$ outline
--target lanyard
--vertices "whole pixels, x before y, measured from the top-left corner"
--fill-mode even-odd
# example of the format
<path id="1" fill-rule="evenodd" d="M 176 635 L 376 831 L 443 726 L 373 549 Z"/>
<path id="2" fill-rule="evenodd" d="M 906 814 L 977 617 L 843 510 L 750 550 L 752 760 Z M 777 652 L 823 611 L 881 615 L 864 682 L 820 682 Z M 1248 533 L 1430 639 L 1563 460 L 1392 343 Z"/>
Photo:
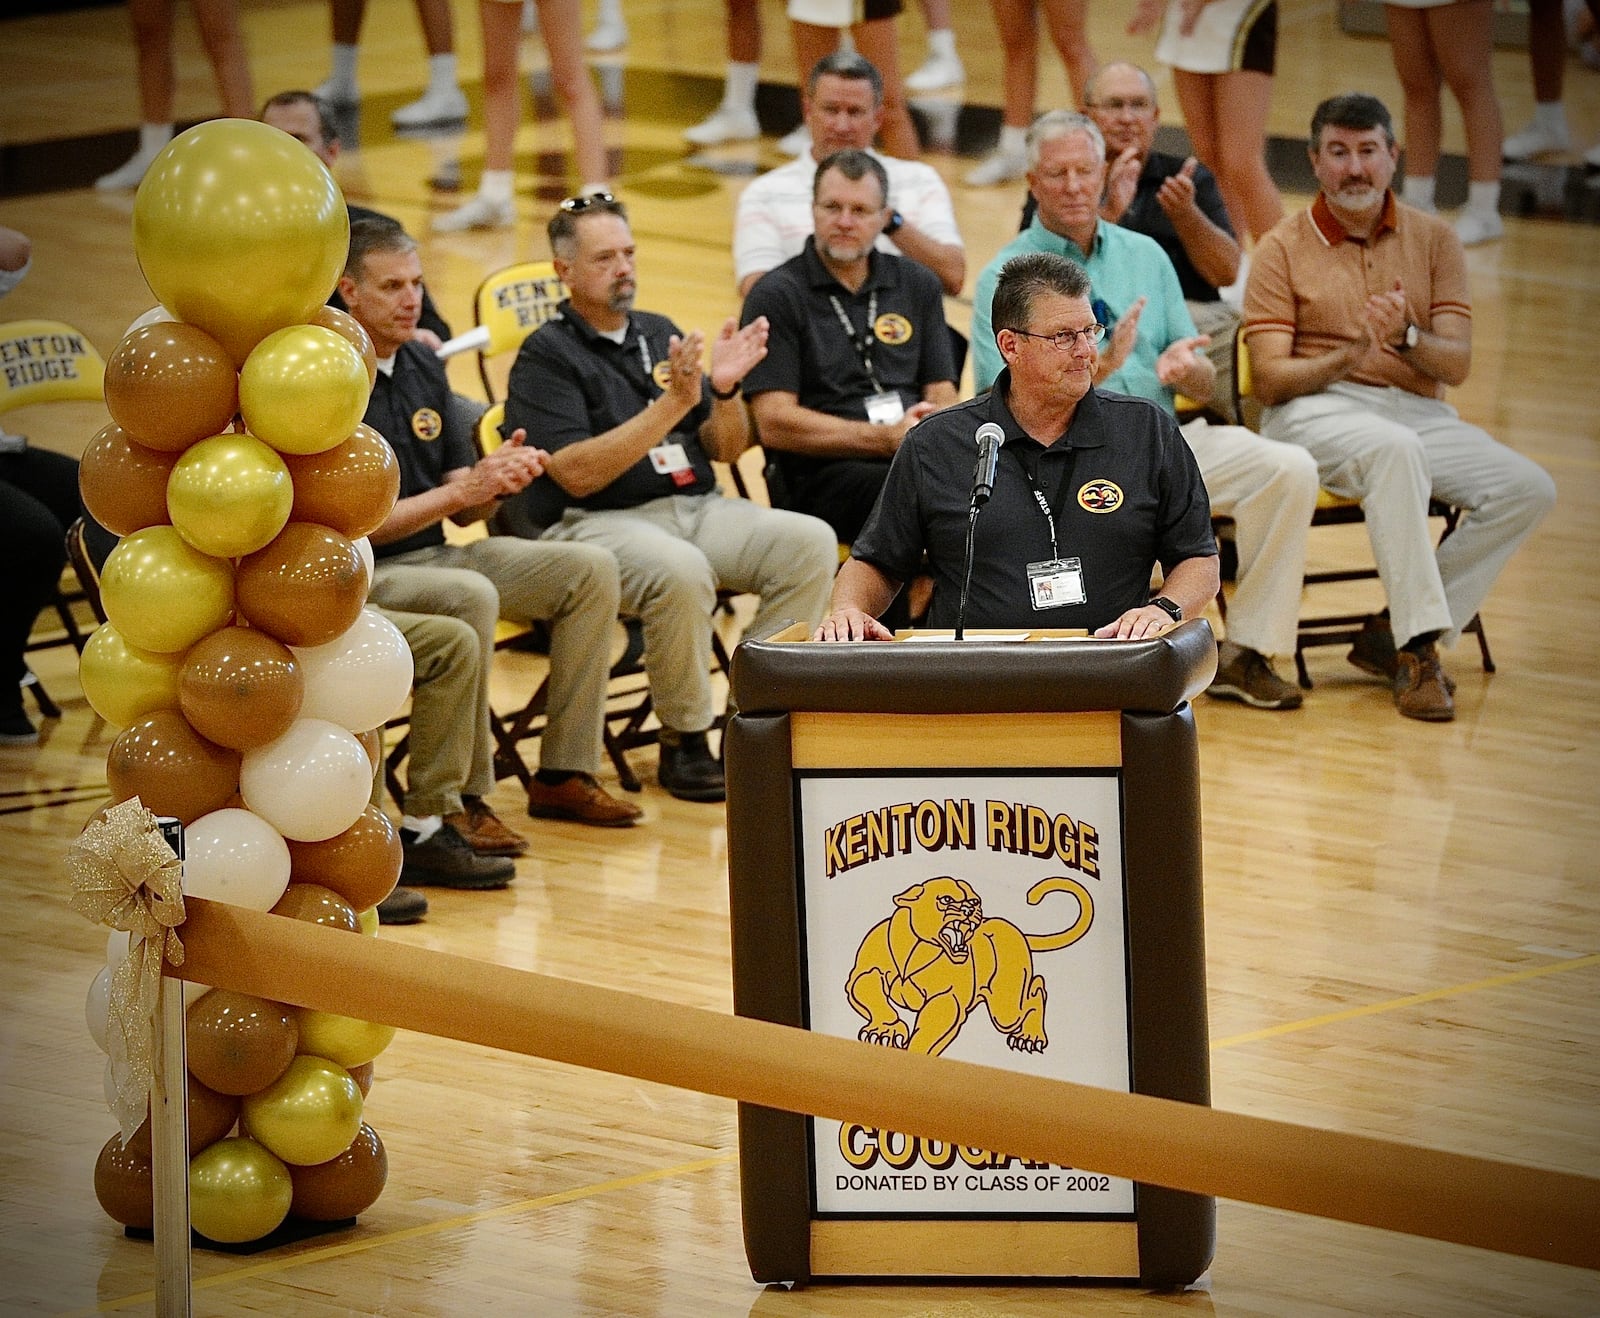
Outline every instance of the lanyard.
<path id="1" fill-rule="evenodd" d="M 866 329 L 859 340 L 851 323 L 836 295 L 830 292 L 829 297 L 838 319 L 852 345 L 856 347 L 874 393 L 879 394 L 884 392 L 878 381 L 872 362 L 872 336 L 871 329 L 877 318 L 877 292 L 874 288 L 869 296 L 867 312 Z"/>
<path id="2" fill-rule="evenodd" d="M 1037 484 L 1036 475 L 1023 460 L 1020 449 L 1015 449 L 1015 456 L 1035 501 L 1046 520 L 1051 543 L 1052 559 L 1060 558 L 1056 529 L 1057 517 L 1047 497 Z M 1076 448 L 1069 447 L 1058 498 L 1064 504 L 1066 493 L 1070 487 L 1077 452 Z M 1008 444 L 1007 449 L 1013 448 Z"/>

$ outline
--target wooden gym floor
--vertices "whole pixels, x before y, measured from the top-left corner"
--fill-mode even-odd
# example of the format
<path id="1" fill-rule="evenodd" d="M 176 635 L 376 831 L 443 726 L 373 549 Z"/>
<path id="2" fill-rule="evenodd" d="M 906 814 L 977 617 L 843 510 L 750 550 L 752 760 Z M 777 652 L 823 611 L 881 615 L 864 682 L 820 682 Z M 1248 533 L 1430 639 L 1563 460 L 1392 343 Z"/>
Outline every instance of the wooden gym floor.
<path id="1" fill-rule="evenodd" d="M 1505 573 L 1484 614 L 1501 671 L 1483 675 L 1470 644 L 1454 652 L 1459 718 L 1445 727 L 1409 723 L 1333 649 L 1313 652 L 1314 689 L 1303 712 L 1273 715 L 1201 700 L 1214 1103 L 1223 1108 L 1600 1175 L 1599 713 L 1600 588 L 1595 585 L 1600 448 L 1591 350 L 1600 240 L 1588 224 L 1511 217 L 1505 241 L 1468 254 L 1476 303 L 1474 373 L 1454 399 L 1465 414 L 1548 467 L 1561 489 L 1558 507 Z M 1202 1286 L 1177 1296 L 1118 1289 L 863 1286 L 764 1291 L 749 1281 L 740 1240 L 734 1113 L 727 1102 L 404 1034 L 381 1059 L 367 1114 L 391 1155 L 389 1188 L 354 1230 L 251 1257 L 196 1254 L 196 1312 L 745 1315 L 1223 1314 L 1228 1315 L 1591 1315 L 1600 1311 L 1600 1278 L 1581 1272 L 1226 1202 L 1220 1205 L 1216 1262 Z M 104 937 L 67 909 L 64 850 L 102 795 L 110 733 L 81 700 L 70 648 L 38 652 L 37 669 L 66 712 L 37 749 L 0 749 L 0 895 L 11 935 L 0 968 L 0 1312 L 150 1312 L 151 1248 L 125 1239 L 94 1202 L 89 1174 L 112 1128 L 81 1003 L 103 956 Z M 614 836 L 523 818 L 514 788 L 501 783 L 493 802 L 535 842 L 509 891 L 435 894 L 427 922 L 381 936 L 722 1010 L 730 1008 L 724 830 L 718 809 L 673 801 L 649 780 L 644 828 Z M 77 324 L 106 352 L 149 302 L 130 249 L 130 198 L 24 180 L 41 155 L 83 180 L 120 162 L 136 117 L 125 15 L 116 8 L 0 22 L 8 85 L 0 115 L 0 219 L 35 238 L 35 271 L 3 305 L 5 320 L 47 315 Z M 690 160 L 678 134 L 717 100 L 722 54 L 717 0 L 630 2 L 633 44 L 598 70 L 612 101 L 617 186 L 635 208 L 644 305 L 709 328 L 735 310 L 727 236 L 742 176 L 778 162 L 772 138 Z M 386 119 L 423 78 L 415 20 L 405 0 L 372 0 L 361 69 L 366 122 L 339 175 L 350 196 L 399 215 L 419 236 L 437 301 L 459 329 L 483 272 L 544 249 L 541 222 L 566 185 L 564 126 L 530 122 L 519 141 L 519 221 L 514 231 L 429 238 L 428 216 L 454 203 L 424 182 L 457 149 L 470 187 L 482 155 L 478 131 L 446 144 L 395 138 Z M 1356 85 L 1399 103 L 1386 45 L 1339 33 L 1332 3 L 1285 0 L 1273 134 L 1297 140 L 1318 98 Z M 258 98 L 326 74 L 326 6 L 313 0 L 245 0 Z M 972 277 L 1014 227 L 1020 190 L 960 187 L 970 157 L 930 156 L 952 184 Z M 998 53 L 981 3 L 956 6 L 972 105 L 998 104 Z M 39 443 L 77 454 L 103 420 L 98 406 L 65 405 L 6 416 Z M 794 81 L 781 4 L 764 0 L 768 130 L 787 130 L 779 88 Z M 186 7 L 180 7 L 180 119 L 212 114 L 215 99 Z M 1520 174 L 1533 208 L 1593 215 L 1596 193 L 1577 172 Z M 1149 43 L 1122 34 L 1119 4 L 1098 0 L 1090 22 L 1101 56 L 1149 60 Z M 1526 120 L 1531 100 L 1523 54 L 1500 51 L 1494 69 L 1509 129 Z M 1600 78 L 1572 64 L 1568 105 L 1583 146 L 1600 134 Z M 476 104 L 477 20 L 472 4 L 456 0 L 461 71 Z M 538 675 L 536 659 L 512 656 L 497 673 L 505 704 Z M 1360 531 L 1314 536 L 1317 563 L 1358 558 Z M 1065 103 L 1065 82 L 1052 55 L 1041 77 L 1040 106 Z M 922 57 L 920 17 L 903 19 L 906 67 Z M 1460 124 L 1447 100 L 1447 150 L 1461 151 Z M 470 362 L 456 362 L 458 387 L 477 388 Z"/>

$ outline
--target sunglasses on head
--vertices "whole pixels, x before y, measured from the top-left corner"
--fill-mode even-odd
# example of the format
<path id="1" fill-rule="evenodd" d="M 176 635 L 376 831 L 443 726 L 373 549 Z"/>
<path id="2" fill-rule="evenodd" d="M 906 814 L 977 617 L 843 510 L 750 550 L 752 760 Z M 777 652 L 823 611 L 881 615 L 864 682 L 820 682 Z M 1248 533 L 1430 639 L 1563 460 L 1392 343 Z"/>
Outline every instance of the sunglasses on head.
<path id="1" fill-rule="evenodd" d="M 614 195 L 605 191 L 599 191 L 565 199 L 560 204 L 560 210 L 570 214 L 580 214 L 594 207 L 615 203 Z"/>

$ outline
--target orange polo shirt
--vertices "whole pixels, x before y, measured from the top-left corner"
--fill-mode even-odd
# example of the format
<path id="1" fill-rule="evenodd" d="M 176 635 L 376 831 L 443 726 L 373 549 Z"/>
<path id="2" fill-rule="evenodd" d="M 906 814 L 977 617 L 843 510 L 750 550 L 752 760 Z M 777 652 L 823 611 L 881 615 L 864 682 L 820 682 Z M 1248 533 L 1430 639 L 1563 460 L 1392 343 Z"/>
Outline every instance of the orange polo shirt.
<path id="1" fill-rule="evenodd" d="M 1448 221 L 1399 202 L 1390 191 L 1376 229 L 1366 240 L 1347 234 L 1320 192 L 1309 208 L 1282 221 L 1260 241 L 1252 255 L 1244 306 L 1243 335 L 1275 331 L 1293 334 L 1292 358 L 1312 358 L 1359 339 L 1368 296 L 1393 289 L 1398 279 L 1407 296 L 1409 318 L 1424 330 L 1443 330 L 1440 320 L 1452 317 L 1471 318 L 1464 249 Z M 1403 355 L 1387 347 L 1368 356 L 1348 378 L 1356 384 L 1395 386 L 1425 397 L 1443 397 L 1446 386 L 1412 368 Z"/>

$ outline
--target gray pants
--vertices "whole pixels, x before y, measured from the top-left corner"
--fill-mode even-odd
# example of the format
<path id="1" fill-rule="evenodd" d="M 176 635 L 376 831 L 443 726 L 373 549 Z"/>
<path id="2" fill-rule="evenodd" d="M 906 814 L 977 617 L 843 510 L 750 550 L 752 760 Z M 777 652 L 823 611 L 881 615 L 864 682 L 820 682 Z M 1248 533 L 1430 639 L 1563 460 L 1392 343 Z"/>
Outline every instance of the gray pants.
<path id="1" fill-rule="evenodd" d="M 1203 351 L 1216 368 L 1216 379 L 1212 394 L 1206 405 L 1233 425 L 1241 424 L 1234 407 L 1234 383 L 1235 335 L 1241 320 L 1239 311 L 1229 303 L 1220 301 L 1209 303 L 1187 302 L 1187 307 L 1199 333 L 1210 336 L 1211 342 Z"/>
<path id="2" fill-rule="evenodd" d="M 541 741 L 541 767 L 595 773 L 599 768 L 612 635 L 619 604 L 617 564 L 608 552 L 587 546 L 547 544 L 506 537 L 490 537 L 458 546 L 440 545 L 378 560 L 370 600 L 376 606 L 419 613 L 444 614 L 466 621 L 476 631 L 482 660 L 472 709 L 458 709 L 455 737 L 467 742 L 487 734 L 489 701 L 488 684 L 498 618 L 523 623 L 542 621 L 551 625 L 549 722 Z M 493 775 L 476 761 L 468 784 Z M 482 751 L 492 759 L 492 746 L 486 742 Z"/>
<path id="3" fill-rule="evenodd" d="M 641 620 L 645 641 L 645 661 L 655 708 L 663 725 L 685 733 L 709 729 L 715 716 L 709 678 L 711 619 L 718 586 L 760 595 L 760 607 L 750 627 L 760 633 L 784 619 L 815 626 L 825 612 L 838 560 L 834 532 L 819 519 L 714 494 L 703 496 L 667 496 L 627 510 L 567 510 L 560 522 L 544 531 L 544 543 L 559 541 L 601 547 L 614 556 L 620 574 L 622 611 Z"/>

